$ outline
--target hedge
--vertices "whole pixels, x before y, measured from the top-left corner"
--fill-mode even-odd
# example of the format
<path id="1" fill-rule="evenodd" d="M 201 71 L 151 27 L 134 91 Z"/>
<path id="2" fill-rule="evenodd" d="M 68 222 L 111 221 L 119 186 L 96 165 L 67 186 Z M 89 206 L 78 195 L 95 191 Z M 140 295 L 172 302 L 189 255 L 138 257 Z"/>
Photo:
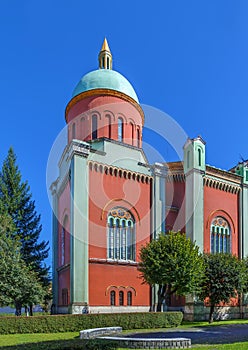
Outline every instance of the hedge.
<path id="1" fill-rule="evenodd" d="M 37 333 L 76 332 L 85 329 L 102 327 L 119 326 L 123 328 L 123 330 L 133 329 L 158 328 L 164 328 L 175 327 L 181 324 L 183 316 L 182 312 L 167 312 L 163 313 L 139 313 L 99 314 L 77 315 L 61 315 L 41 316 L 23 317 L 25 316 L 17 317 L 0 317 L 0 334 Z"/>

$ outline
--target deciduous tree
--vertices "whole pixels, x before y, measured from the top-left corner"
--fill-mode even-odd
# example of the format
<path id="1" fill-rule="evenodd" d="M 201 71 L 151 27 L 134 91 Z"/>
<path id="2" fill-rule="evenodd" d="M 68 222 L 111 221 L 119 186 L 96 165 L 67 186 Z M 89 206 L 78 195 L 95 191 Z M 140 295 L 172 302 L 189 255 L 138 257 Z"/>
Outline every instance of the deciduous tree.
<path id="1" fill-rule="evenodd" d="M 141 248 L 140 255 L 141 262 L 139 269 L 145 282 L 151 285 L 158 285 L 158 298 L 157 311 L 161 311 L 162 302 L 167 302 L 169 298 L 173 293 L 177 293 L 179 295 L 185 295 L 191 293 L 196 292 L 203 277 L 203 260 L 198 247 L 189 239 L 183 234 L 179 232 L 170 232 L 165 234 L 160 234 L 157 240 L 153 240 L 145 246 Z"/>
<path id="2" fill-rule="evenodd" d="M 201 286 L 202 290 L 199 297 L 203 300 L 208 299 L 210 306 L 209 323 L 213 323 L 214 310 L 215 306 L 221 303 L 228 303 L 231 298 L 237 298 L 239 293 L 244 292 L 247 287 L 247 282 L 246 270 L 245 266 L 244 261 L 239 260 L 237 257 L 230 254 L 219 253 L 215 254 L 204 254 L 203 258 L 204 258 L 205 273 L 205 278 Z"/>

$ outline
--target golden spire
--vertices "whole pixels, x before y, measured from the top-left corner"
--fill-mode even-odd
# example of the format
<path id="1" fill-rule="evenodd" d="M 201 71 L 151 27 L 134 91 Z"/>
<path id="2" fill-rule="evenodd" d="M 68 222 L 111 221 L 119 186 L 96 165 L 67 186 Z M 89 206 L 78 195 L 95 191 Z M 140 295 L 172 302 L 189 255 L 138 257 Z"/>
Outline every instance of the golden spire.
<path id="1" fill-rule="evenodd" d="M 101 50 L 102 51 L 109 51 L 111 54 L 109 47 L 106 37 L 105 36 L 104 40 Z"/>
<path id="2" fill-rule="evenodd" d="M 110 50 L 109 47 L 106 37 L 105 37 L 103 42 L 101 50 L 98 56 L 99 64 L 99 69 L 112 69 L 112 55 Z"/>

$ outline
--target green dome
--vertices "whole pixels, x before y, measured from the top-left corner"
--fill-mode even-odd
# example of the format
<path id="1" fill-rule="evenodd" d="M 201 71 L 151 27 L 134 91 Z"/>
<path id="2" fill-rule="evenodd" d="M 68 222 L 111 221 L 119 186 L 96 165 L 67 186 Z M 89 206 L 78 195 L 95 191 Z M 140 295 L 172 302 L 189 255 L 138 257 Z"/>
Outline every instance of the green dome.
<path id="1" fill-rule="evenodd" d="M 109 69 L 98 69 L 87 74 L 83 76 L 77 85 L 73 92 L 72 98 L 79 94 L 86 91 L 97 89 L 108 89 L 118 91 L 127 95 L 132 98 L 139 104 L 138 98 L 132 86 L 126 78 L 119 73 L 113 70 Z"/>

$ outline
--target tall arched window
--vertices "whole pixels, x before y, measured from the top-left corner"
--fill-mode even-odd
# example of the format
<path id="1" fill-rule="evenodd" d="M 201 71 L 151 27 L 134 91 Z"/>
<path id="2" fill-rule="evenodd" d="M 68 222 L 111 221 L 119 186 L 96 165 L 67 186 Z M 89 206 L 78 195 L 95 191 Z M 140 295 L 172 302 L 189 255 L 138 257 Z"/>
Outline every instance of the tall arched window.
<path id="1" fill-rule="evenodd" d="M 94 115 L 92 117 L 92 140 L 97 139 L 97 132 L 98 128 L 97 117 L 98 116 Z"/>
<path id="2" fill-rule="evenodd" d="M 72 128 L 72 139 L 75 139 L 76 137 L 76 128 L 75 123 L 73 123 Z"/>
<path id="3" fill-rule="evenodd" d="M 115 291 L 111 291 L 110 294 L 110 304 L 111 306 L 115 306 L 116 304 L 116 295 Z"/>
<path id="4" fill-rule="evenodd" d="M 65 261 L 65 229 L 66 228 L 62 227 L 61 236 L 61 265 L 64 265 Z"/>
<path id="5" fill-rule="evenodd" d="M 213 219 L 211 226 L 211 253 L 230 253 L 231 251 L 231 240 L 230 227 L 228 223 L 224 218 L 220 217 L 217 217 Z"/>
<path id="6" fill-rule="evenodd" d="M 108 138 L 111 138 L 111 117 L 108 113 L 106 116 L 107 121 L 108 133 Z"/>
<path id="7" fill-rule="evenodd" d="M 201 162 L 202 158 L 201 160 L 202 156 L 202 153 L 200 148 L 198 148 L 198 166 L 201 166 L 202 164 L 202 160 Z"/>
<path id="8" fill-rule="evenodd" d="M 119 117 L 118 120 L 118 141 L 122 142 L 123 140 L 123 135 L 124 131 L 123 128 L 124 130 L 123 125 L 123 119 Z"/>
<path id="9" fill-rule="evenodd" d="M 132 293 L 133 292 L 129 291 L 127 293 L 127 305 L 130 306 L 132 305 Z"/>
<path id="10" fill-rule="evenodd" d="M 134 127 L 133 123 L 130 123 L 131 131 L 131 140 L 132 138 L 131 143 L 133 146 L 134 144 Z"/>
<path id="11" fill-rule="evenodd" d="M 140 130 L 138 127 L 137 132 L 137 147 L 140 147 Z"/>
<path id="12" fill-rule="evenodd" d="M 109 259 L 122 260 L 135 260 L 135 223 L 133 218 L 131 214 L 124 208 L 119 207 L 111 210 L 108 216 L 108 232 L 107 230 L 108 248 L 107 256 Z"/>
<path id="13" fill-rule="evenodd" d="M 119 293 L 119 305 L 122 306 L 124 305 L 124 293 L 125 292 L 121 291 Z"/>
<path id="14" fill-rule="evenodd" d="M 187 167 L 189 170 L 190 164 L 190 151 L 187 151 Z"/>

